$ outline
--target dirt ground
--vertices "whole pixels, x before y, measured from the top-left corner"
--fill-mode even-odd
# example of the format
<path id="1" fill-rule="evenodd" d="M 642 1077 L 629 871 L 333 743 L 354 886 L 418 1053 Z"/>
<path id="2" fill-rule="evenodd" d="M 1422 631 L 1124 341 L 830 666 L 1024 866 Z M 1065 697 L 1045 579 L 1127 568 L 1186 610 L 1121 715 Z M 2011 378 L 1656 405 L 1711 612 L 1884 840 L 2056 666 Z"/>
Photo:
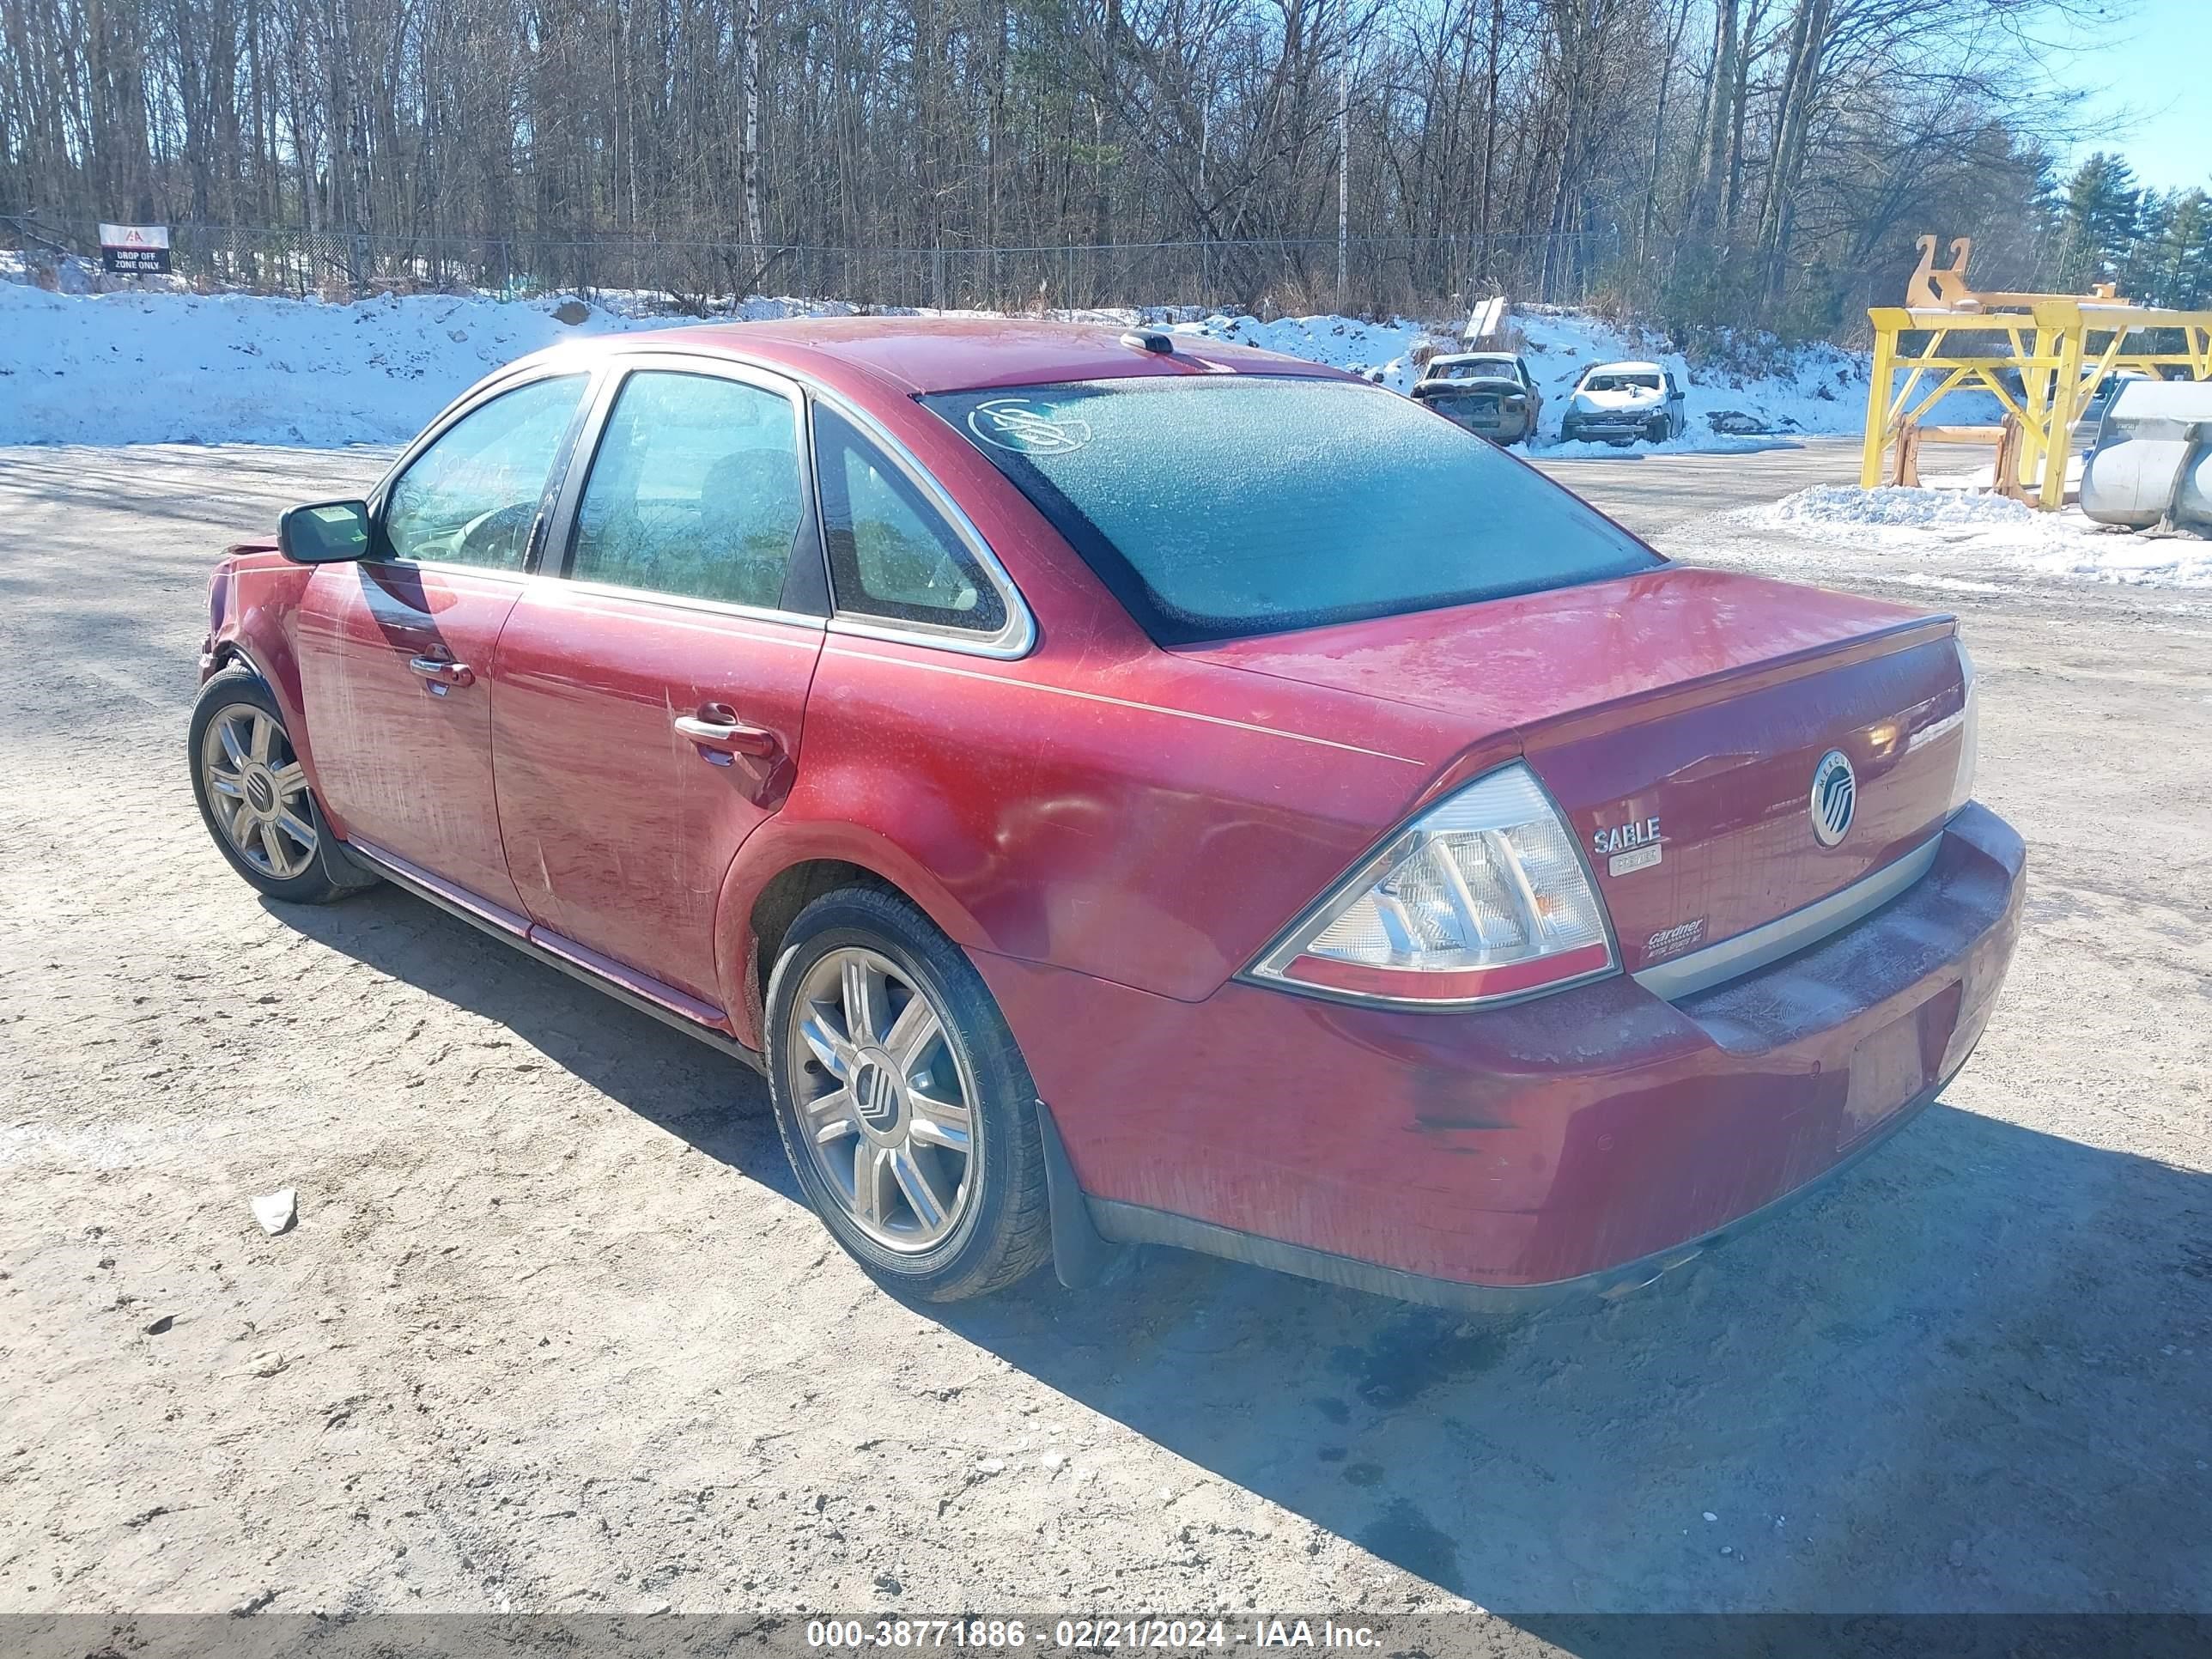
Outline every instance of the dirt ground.
<path id="1" fill-rule="evenodd" d="M 1560 464 L 1561 474 L 1683 557 L 1714 557 L 1960 610 L 1982 672 L 1981 794 L 2028 838 L 2033 893 L 2011 984 L 1976 1060 L 1939 1106 L 1820 1197 L 1643 1295 L 1506 1324 L 1461 1319 L 1196 1257 L 1156 1251 L 1109 1294 L 1069 1295 L 1044 1276 L 1002 1300 L 941 1310 L 902 1306 L 848 1262 L 796 1200 L 757 1081 L 730 1063 L 389 889 L 319 910 L 266 905 L 225 869 L 194 815 L 183 747 L 209 566 L 225 541 L 371 478 L 380 455 L 244 449 L 0 450 L 0 1613 L 149 1610 L 1399 1610 L 1475 1603 L 1510 1614 L 1638 1610 L 2212 1610 L 2212 598 L 2026 581 L 1996 572 L 1940 594 L 1891 581 L 1878 555 L 1769 542 L 1708 515 L 1850 470 L 1839 446 L 1754 455 Z M 264 1237 L 248 1197 L 296 1188 L 297 1228 Z"/>

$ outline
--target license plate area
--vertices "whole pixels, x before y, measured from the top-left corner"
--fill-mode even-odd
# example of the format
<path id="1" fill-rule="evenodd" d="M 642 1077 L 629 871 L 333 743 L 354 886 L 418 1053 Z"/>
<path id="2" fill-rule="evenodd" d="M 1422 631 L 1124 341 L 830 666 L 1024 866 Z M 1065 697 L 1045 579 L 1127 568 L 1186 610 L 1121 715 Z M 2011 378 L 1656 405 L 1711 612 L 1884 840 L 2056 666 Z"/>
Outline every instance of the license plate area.
<path id="1" fill-rule="evenodd" d="M 1864 1136 L 1940 1079 L 1938 1069 L 1960 1014 L 1962 987 L 1954 980 L 1911 1011 L 1861 1039 L 1852 1050 L 1840 1144 L 1846 1147 Z"/>

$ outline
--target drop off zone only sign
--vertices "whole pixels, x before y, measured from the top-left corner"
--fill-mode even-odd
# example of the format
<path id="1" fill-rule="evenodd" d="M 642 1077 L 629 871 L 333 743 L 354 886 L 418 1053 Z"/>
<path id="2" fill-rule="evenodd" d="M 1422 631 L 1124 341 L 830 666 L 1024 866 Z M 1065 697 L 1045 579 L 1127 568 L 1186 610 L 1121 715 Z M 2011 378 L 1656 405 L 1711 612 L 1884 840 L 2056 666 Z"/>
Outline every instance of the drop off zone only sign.
<path id="1" fill-rule="evenodd" d="M 170 234 L 167 226 L 130 226 L 101 222 L 100 228 L 103 270 L 113 274 L 168 274 L 171 270 Z"/>

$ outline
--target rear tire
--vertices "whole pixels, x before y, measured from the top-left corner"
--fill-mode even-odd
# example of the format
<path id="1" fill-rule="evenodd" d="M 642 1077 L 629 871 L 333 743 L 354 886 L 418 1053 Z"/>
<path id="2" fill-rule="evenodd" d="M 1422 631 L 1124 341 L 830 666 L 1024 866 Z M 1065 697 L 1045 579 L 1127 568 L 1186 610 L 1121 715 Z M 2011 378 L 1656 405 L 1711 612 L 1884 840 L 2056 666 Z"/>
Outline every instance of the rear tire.
<path id="1" fill-rule="evenodd" d="M 968 957 L 907 899 L 878 888 L 853 886 L 821 896 L 802 910 L 784 937 L 765 998 L 765 1056 L 776 1123 L 799 1186 L 837 1243 L 885 1285 L 928 1301 L 961 1300 L 1012 1286 L 1051 1255 L 1050 1215 L 1033 1082 L 1011 1031 Z"/>
<path id="2" fill-rule="evenodd" d="M 325 903 L 374 884 L 374 879 L 347 860 L 329 830 L 306 778 L 274 696 L 256 673 L 235 665 L 214 676 L 202 687 L 189 722 L 189 752 L 193 793 L 207 830 L 232 869 L 270 899 L 297 903 Z"/>

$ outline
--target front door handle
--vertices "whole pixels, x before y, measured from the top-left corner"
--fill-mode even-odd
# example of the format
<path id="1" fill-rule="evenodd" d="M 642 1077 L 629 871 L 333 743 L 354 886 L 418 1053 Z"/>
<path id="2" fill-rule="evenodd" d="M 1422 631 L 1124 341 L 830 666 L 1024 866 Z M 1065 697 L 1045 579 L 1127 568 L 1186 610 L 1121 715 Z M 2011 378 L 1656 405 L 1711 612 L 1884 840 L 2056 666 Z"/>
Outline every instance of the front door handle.
<path id="1" fill-rule="evenodd" d="M 473 684 L 475 677 L 471 669 L 467 665 L 443 659 L 418 655 L 410 659 L 409 665 L 412 672 L 436 685 L 465 688 Z"/>
<path id="2" fill-rule="evenodd" d="M 769 759 L 781 752 L 780 738 L 770 730 L 743 721 L 727 705 L 712 703 L 702 706 L 698 715 L 677 717 L 672 722 L 675 731 L 705 751 L 725 756 L 742 755 L 758 759 Z"/>

